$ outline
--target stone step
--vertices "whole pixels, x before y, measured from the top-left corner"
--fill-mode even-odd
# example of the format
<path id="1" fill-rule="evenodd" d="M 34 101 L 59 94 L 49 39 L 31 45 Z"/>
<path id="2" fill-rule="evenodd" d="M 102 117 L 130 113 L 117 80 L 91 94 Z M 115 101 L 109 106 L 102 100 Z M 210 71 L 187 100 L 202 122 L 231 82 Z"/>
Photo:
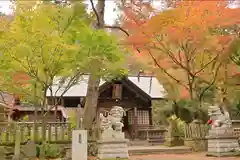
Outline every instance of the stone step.
<path id="1" fill-rule="evenodd" d="M 129 150 L 128 151 L 129 155 L 140 155 L 157 154 L 163 153 L 166 154 L 183 154 L 192 152 L 191 148 L 189 147 L 182 146 L 174 147 L 158 146 L 150 146 L 146 147 L 142 146 L 144 147 L 129 147 Z"/>
<path id="2" fill-rule="evenodd" d="M 137 140 L 133 141 L 130 141 L 128 142 L 128 146 L 149 146 L 149 145 L 148 141 L 144 140 L 146 141 L 142 140 Z"/>

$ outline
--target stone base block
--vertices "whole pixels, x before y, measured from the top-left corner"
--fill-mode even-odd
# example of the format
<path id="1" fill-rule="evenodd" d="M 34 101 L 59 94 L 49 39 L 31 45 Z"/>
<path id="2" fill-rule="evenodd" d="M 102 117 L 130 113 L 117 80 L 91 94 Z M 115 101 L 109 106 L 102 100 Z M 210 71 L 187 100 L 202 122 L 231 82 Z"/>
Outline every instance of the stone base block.
<path id="1" fill-rule="evenodd" d="M 238 142 L 238 138 L 233 136 L 231 137 L 226 137 L 220 136 L 222 137 L 207 137 L 208 141 L 208 151 L 207 155 L 210 156 L 215 156 L 219 157 L 224 156 L 235 156 L 240 154 L 240 150 Z"/>
<path id="2" fill-rule="evenodd" d="M 174 146 L 180 146 L 184 145 L 184 140 L 179 138 L 180 137 L 166 137 L 165 140 L 164 145 L 167 146 L 171 147 Z"/>
<path id="3" fill-rule="evenodd" d="M 234 135 L 234 131 L 233 128 L 225 127 L 221 127 L 217 128 L 214 128 L 210 130 L 209 131 L 209 136 L 212 137 L 223 137 L 221 136 L 226 137 L 230 137 Z"/>
<path id="4" fill-rule="evenodd" d="M 184 146 L 186 146 L 192 148 L 193 151 L 198 152 L 203 151 L 207 151 L 207 140 L 195 139 L 185 139 L 184 142 Z"/>
<path id="5" fill-rule="evenodd" d="M 128 152 L 128 140 L 120 141 L 104 141 L 102 140 L 97 142 L 98 144 L 98 152 L 97 156 L 100 160 L 103 159 L 120 158 L 125 158 L 127 159 L 129 157 Z"/>
<path id="6" fill-rule="evenodd" d="M 240 152 L 236 152 L 238 151 L 234 152 L 222 152 L 224 153 L 218 152 L 209 152 L 205 155 L 207 156 L 212 157 L 233 157 L 240 156 Z"/>

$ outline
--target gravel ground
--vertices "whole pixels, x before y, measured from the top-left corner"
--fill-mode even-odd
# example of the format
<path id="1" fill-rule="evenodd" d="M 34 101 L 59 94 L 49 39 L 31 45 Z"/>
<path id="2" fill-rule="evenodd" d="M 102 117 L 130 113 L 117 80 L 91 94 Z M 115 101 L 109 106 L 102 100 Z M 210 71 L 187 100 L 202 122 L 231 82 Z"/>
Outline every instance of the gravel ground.
<path id="1" fill-rule="evenodd" d="M 134 156 L 130 157 L 130 160 L 240 160 L 240 157 L 211 157 L 207 157 L 206 158 L 205 153 L 196 153 L 192 154 L 180 154 L 182 155 L 176 154 L 166 154 L 152 155 L 148 155 Z"/>

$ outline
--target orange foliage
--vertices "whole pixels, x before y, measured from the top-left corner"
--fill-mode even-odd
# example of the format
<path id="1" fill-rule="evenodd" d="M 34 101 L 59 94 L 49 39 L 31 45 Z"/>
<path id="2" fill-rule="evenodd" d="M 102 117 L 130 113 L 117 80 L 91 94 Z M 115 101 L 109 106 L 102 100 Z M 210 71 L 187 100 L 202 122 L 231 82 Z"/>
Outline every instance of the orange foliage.
<path id="1" fill-rule="evenodd" d="M 25 73 L 23 72 L 18 72 L 13 75 L 13 80 L 17 82 L 17 84 L 24 85 L 29 84 L 30 77 Z"/>
<path id="2" fill-rule="evenodd" d="M 178 71 L 171 74 L 170 77 L 172 76 L 178 80 L 178 72 L 180 68 L 186 72 L 185 79 L 187 74 L 191 76 L 196 76 L 206 81 L 212 81 L 214 72 L 218 72 L 218 68 L 215 64 L 228 63 L 227 69 L 229 77 L 237 73 L 236 66 L 228 62 L 228 48 L 230 44 L 235 37 L 235 35 L 229 35 L 213 34 L 210 30 L 223 27 L 228 27 L 236 24 L 240 24 L 240 9 L 237 8 L 233 9 L 228 7 L 228 1 L 223 0 L 209 1 L 203 0 L 193 1 L 183 0 L 177 4 L 176 8 L 157 13 L 147 4 L 142 3 L 134 4 L 128 5 L 124 11 L 125 15 L 125 22 L 123 26 L 127 29 L 131 36 L 127 38 L 126 45 L 128 45 L 139 53 L 140 53 L 142 58 L 149 58 L 157 63 L 154 67 L 165 71 L 165 75 L 169 69 Z M 138 16 L 138 11 L 144 8 L 149 12 L 140 18 Z M 222 66 L 219 70 L 220 75 L 219 77 L 222 81 L 224 74 L 220 74 L 225 71 Z M 186 97 L 186 93 L 181 86 L 183 97 Z M 153 14 L 157 15 L 150 17 L 148 16 Z M 189 85 L 186 82 L 185 85 Z"/>

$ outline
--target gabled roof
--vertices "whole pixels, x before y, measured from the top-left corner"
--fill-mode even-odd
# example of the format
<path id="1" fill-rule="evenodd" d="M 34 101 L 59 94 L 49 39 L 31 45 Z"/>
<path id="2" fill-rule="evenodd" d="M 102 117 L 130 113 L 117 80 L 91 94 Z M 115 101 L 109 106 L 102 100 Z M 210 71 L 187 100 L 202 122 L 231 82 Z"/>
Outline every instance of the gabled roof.
<path id="1" fill-rule="evenodd" d="M 152 98 L 164 98 L 166 94 L 166 93 L 163 87 L 156 78 L 157 77 L 147 76 L 128 76 L 127 79 L 134 83 L 136 86 L 147 94 Z M 64 97 L 85 97 L 87 93 L 88 81 L 89 75 L 84 75 L 80 81 L 79 82 L 79 83 L 71 87 L 63 96 Z M 58 90 L 59 86 L 56 84 L 52 86 L 52 91 L 54 96 L 55 94 L 57 97 L 61 96 L 61 95 L 65 89 L 66 88 L 62 88 Z M 49 89 L 47 92 L 47 97 L 50 97 L 51 95 Z M 101 80 L 100 85 L 101 86 L 107 81 Z M 56 91 L 56 95 L 55 93 Z"/>

